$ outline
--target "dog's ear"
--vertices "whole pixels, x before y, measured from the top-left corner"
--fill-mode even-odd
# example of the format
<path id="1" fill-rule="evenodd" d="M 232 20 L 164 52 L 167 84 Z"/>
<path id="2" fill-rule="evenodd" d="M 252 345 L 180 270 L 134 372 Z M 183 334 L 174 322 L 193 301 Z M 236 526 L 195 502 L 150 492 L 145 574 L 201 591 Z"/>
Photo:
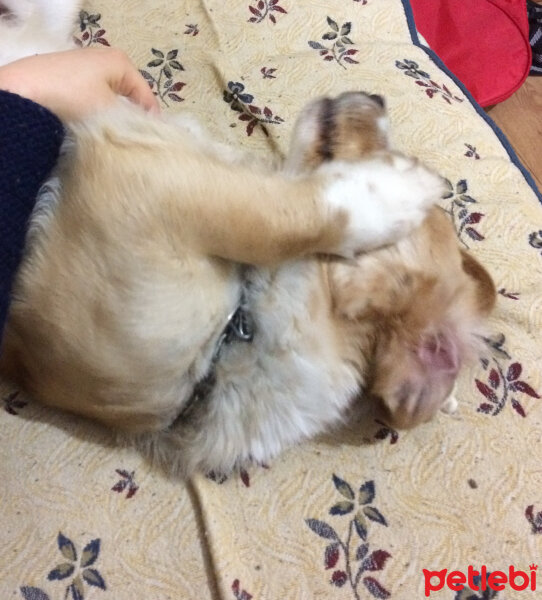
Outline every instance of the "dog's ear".
<path id="1" fill-rule="evenodd" d="M 479 310 L 485 315 L 489 314 L 493 308 L 496 302 L 496 289 L 493 280 L 485 268 L 470 254 L 464 250 L 461 250 L 462 265 L 463 269 L 476 283 L 476 296 Z"/>
<path id="2" fill-rule="evenodd" d="M 420 298 L 426 299 L 430 297 L 436 282 L 435 276 L 426 274 L 419 270 L 407 268 L 387 251 L 383 250 L 361 255 L 348 263 L 341 261 L 330 264 L 329 273 L 330 288 L 336 313 L 342 317 L 355 321 L 370 319 L 374 321 L 389 319 L 398 314 L 410 313 L 416 318 L 416 312 L 411 310 L 412 305 Z"/>

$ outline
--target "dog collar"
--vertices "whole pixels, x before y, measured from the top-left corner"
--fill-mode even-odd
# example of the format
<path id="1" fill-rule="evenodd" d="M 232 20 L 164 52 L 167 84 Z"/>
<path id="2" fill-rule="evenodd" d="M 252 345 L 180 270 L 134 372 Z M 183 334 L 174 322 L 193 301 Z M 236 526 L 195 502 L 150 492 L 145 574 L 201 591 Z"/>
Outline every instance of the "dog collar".
<path id="1" fill-rule="evenodd" d="M 209 369 L 205 376 L 197 382 L 188 401 L 178 416 L 176 420 L 183 419 L 187 417 L 195 405 L 206 398 L 211 392 L 216 384 L 216 368 L 223 350 L 225 346 L 230 344 L 235 341 L 245 342 L 249 343 L 253 341 L 255 328 L 252 316 L 248 309 L 245 290 L 243 290 L 240 302 L 237 308 L 229 315 L 225 326 L 216 344 L 212 357 Z"/>

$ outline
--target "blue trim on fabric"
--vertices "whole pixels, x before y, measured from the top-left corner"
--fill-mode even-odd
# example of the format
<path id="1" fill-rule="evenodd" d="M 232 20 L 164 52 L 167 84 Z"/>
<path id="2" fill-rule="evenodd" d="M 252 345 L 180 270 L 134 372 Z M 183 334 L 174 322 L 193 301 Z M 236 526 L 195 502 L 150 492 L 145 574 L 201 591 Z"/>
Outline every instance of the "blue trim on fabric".
<path id="1" fill-rule="evenodd" d="M 540 202 L 542 204 L 542 194 L 528 170 L 522 164 L 507 138 L 501 130 L 484 110 L 476 101 L 465 86 L 446 66 L 440 58 L 432 49 L 428 48 L 422 44 L 419 38 L 415 23 L 413 11 L 409 0 L 402 0 L 404 10 L 413 44 L 424 51 L 435 64 L 454 81 L 477 112 L 493 130 L 504 148 L 506 150 L 511 161 L 520 171 Z"/>

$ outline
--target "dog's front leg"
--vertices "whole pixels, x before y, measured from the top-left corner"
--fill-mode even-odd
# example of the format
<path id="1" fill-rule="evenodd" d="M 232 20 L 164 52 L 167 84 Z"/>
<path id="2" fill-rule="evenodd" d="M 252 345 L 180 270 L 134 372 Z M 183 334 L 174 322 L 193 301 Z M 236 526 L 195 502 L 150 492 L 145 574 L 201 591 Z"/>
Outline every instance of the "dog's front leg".
<path id="1" fill-rule="evenodd" d="M 258 174 L 240 166 L 184 161 L 183 174 L 177 173 L 170 183 L 174 188 L 166 213 L 169 227 L 173 225 L 180 234 L 203 253 L 242 263 L 267 265 L 314 253 L 334 254 L 346 257 L 392 242 L 419 224 L 425 215 L 426 209 L 440 197 L 442 189 L 441 179 L 413 160 L 398 157 L 393 160 L 376 159 L 357 163 L 328 163 L 315 173 L 296 179 L 276 174 Z"/>
<path id="2" fill-rule="evenodd" d="M 189 247 L 201 253 L 247 264 L 270 265 L 314 253 L 333 254 L 348 257 L 395 241 L 421 222 L 428 207 L 441 197 L 442 185 L 439 177 L 415 161 L 401 157 L 384 157 L 355 161 L 330 161 L 312 173 L 296 176 L 254 170 L 240 164 L 229 164 L 172 135 L 169 127 L 159 121 L 137 120 L 132 111 L 118 112 L 119 130 L 123 131 L 122 118 L 128 133 L 118 133 L 110 126 L 111 116 L 106 114 L 104 124 L 74 127 L 79 149 L 68 159 L 76 162 L 65 171 L 73 178 L 73 196 L 93 198 L 85 210 L 96 211 L 126 225 L 126 215 L 134 215 L 129 220 L 139 222 L 133 208 L 152 212 L 160 227 L 179 248 Z M 110 174 L 104 208 L 99 206 L 103 181 L 96 181 L 95 173 Z M 143 221 L 148 224 L 150 214 Z"/>

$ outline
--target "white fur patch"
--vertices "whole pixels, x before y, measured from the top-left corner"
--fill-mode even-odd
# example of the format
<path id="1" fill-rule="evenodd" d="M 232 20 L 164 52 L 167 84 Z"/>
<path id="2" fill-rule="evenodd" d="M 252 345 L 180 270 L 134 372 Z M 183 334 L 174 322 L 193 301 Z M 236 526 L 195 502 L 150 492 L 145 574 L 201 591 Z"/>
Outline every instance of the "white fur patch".
<path id="1" fill-rule="evenodd" d="M 443 181 L 439 176 L 416 161 L 402 156 L 393 155 L 391 162 L 381 159 L 373 159 L 358 165 L 337 162 L 324 164 L 319 171 L 331 179 L 325 190 L 325 201 L 332 211 L 346 212 L 349 220 L 346 239 L 341 247 L 337 249 L 338 254 L 348 257 L 395 241 L 408 233 L 422 221 L 428 208 L 441 197 L 443 190 Z"/>
<path id="2" fill-rule="evenodd" d="M 382 116 L 377 118 L 377 123 L 379 131 L 384 134 L 384 135 L 387 139 L 389 133 L 390 127 L 389 120 L 387 116 Z"/>
<path id="3" fill-rule="evenodd" d="M 3 4 L 14 16 L 10 19 L 0 19 L 0 66 L 27 56 L 70 49 L 76 47 L 71 35 L 75 25 L 81 2 L 80 0 L 3 0 Z"/>

